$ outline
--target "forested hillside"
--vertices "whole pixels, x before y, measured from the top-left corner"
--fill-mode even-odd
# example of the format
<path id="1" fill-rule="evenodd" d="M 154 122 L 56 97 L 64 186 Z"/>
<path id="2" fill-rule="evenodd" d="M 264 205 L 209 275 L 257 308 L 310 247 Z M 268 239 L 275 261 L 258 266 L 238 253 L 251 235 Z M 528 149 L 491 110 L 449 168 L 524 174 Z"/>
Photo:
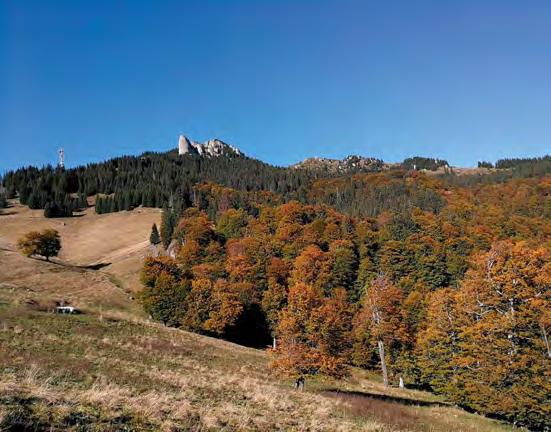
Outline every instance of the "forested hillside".
<path id="1" fill-rule="evenodd" d="M 199 157 L 168 152 L 121 158 L 73 169 L 27 167 L 7 174 L 2 181 L 7 198 L 16 197 L 32 208 L 45 208 L 47 216 L 69 215 L 73 209 L 86 205 L 85 196 L 97 195 L 96 213 L 129 210 L 139 205 L 164 208 L 160 233 L 163 246 L 176 242 L 176 258 L 164 256 L 146 259 L 142 273 L 143 290 L 139 299 L 150 316 L 166 324 L 260 348 L 277 341 L 271 352 L 273 370 L 296 378 L 322 374 L 339 378 L 347 375 L 351 366 L 380 370 L 385 383 L 433 390 L 461 406 L 538 430 L 549 426 L 548 396 L 551 392 L 551 351 L 548 338 L 551 330 L 551 157 L 481 163 L 482 168 L 469 175 L 458 175 L 445 161 L 413 157 L 391 168 L 346 174 L 330 171 L 275 167 L 247 157 Z"/>
<path id="2" fill-rule="evenodd" d="M 408 158 L 400 164 L 369 163 L 364 166 L 357 161 L 376 161 L 352 156 L 343 159 L 351 168 L 342 173 L 325 167 L 313 169 L 290 167 L 275 167 L 260 161 L 235 153 L 217 157 L 190 155 L 178 155 L 176 150 L 164 153 L 145 153 L 139 156 L 127 156 L 69 169 L 48 166 L 41 168 L 29 167 L 7 172 L 2 180 L 4 191 L 0 190 L 0 206 L 4 204 L 4 198 L 19 197 L 20 202 L 34 209 L 45 209 L 46 217 L 70 216 L 72 212 L 86 207 L 86 196 L 101 194 L 104 198 L 96 208 L 99 213 L 129 210 L 140 205 L 159 208 L 169 207 L 179 212 L 196 202 L 193 187 L 198 183 L 212 182 L 241 191 L 265 191 L 277 194 L 285 201 L 296 199 L 302 202 L 323 202 L 348 212 L 372 216 L 385 209 L 394 210 L 412 205 L 425 209 L 437 210 L 442 203 L 431 191 L 423 187 L 414 190 L 398 180 L 405 178 L 403 171 L 412 174 L 419 171 L 432 172 L 445 165 L 446 169 L 439 177 L 445 177 L 447 184 L 470 185 L 481 183 L 492 184 L 515 178 L 537 177 L 551 173 L 551 157 L 524 159 L 499 160 L 489 172 L 473 175 L 458 175 L 443 160 L 420 157 Z M 376 171 L 382 174 L 394 173 L 394 181 L 368 188 L 367 192 L 361 191 L 361 179 Z M 378 201 L 367 205 L 354 203 L 358 198 Z M 336 183 L 322 182 L 312 185 L 313 180 L 337 178 Z"/>
<path id="3" fill-rule="evenodd" d="M 19 196 L 20 202 L 32 208 L 45 208 L 47 203 L 54 203 L 65 210 L 64 215 L 78 207 L 78 203 L 73 203 L 75 197 L 89 196 L 97 194 L 110 195 L 109 202 L 99 210 L 105 212 L 128 210 L 140 205 L 148 207 L 161 207 L 169 205 L 174 208 L 183 209 L 193 202 L 193 186 L 198 183 L 210 181 L 231 187 L 241 191 L 262 190 L 273 192 L 289 199 L 302 197 L 309 182 L 322 174 L 307 171 L 274 167 L 257 160 L 241 156 L 205 157 L 190 155 L 179 156 L 176 151 L 166 153 L 146 153 L 138 157 L 128 156 L 112 159 L 105 162 L 69 169 L 54 168 L 49 166 L 40 169 L 33 167 L 23 168 L 6 174 L 3 181 L 8 197 Z"/>
<path id="4" fill-rule="evenodd" d="M 315 181 L 307 193 L 308 204 L 293 201 L 282 203 L 269 194 L 244 193 L 213 184 L 197 185 L 194 206 L 186 210 L 172 232 L 164 230 L 166 243 L 175 238 L 181 244 L 175 260 L 168 257 L 147 259 L 142 274 L 144 289 L 141 299 L 147 312 L 166 324 L 259 347 L 278 341 L 272 353 L 274 370 L 296 377 L 323 374 L 338 377 L 346 376 L 350 365 L 380 370 L 390 385 L 397 385 L 401 377 L 408 387 L 431 389 L 461 406 L 539 430 L 548 425 L 549 409 L 546 400 L 551 391 L 551 353 L 549 349 L 551 282 L 551 177 L 542 177 L 458 186 L 439 178 L 403 171 Z"/>

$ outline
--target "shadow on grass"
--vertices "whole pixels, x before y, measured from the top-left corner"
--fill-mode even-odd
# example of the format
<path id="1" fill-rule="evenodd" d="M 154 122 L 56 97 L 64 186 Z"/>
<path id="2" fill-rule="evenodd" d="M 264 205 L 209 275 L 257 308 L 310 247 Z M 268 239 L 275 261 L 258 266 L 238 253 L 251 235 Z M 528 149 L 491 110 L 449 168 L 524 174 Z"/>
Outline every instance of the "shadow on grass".
<path id="1" fill-rule="evenodd" d="M 395 396 L 367 393 L 356 391 L 345 391 L 334 389 L 330 389 L 320 392 L 323 395 L 335 399 L 344 403 L 344 407 L 349 414 L 353 416 L 371 419 L 375 419 L 394 429 L 416 431 L 426 431 L 428 427 L 425 420 L 413 411 L 408 409 L 409 406 L 450 406 L 443 403 L 404 398 Z"/>
<path id="2" fill-rule="evenodd" d="M 99 270 L 112 264 L 109 262 L 105 262 L 107 263 L 99 263 L 82 266 L 76 266 L 79 268 L 91 270 Z"/>
<path id="3" fill-rule="evenodd" d="M 112 264 L 110 262 L 96 263 L 88 265 L 76 265 L 64 262 L 57 259 L 53 260 L 54 259 L 47 260 L 42 257 L 36 256 L 29 257 L 30 258 L 56 265 L 62 267 L 77 270 L 99 270 Z"/>
<path id="4" fill-rule="evenodd" d="M 0 431 L 29 432 L 45 432 L 70 430 L 87 431 L 97 430 L 110 431 L 158 430 L 157 425 L 133 413 L 127 413 L 105 412 L 98 408 L 80 404 L 72 404 L 68 406 L 60 407 L 38 397 L 12 396 L 5 397 L 1 396 L 0 403 L 4 408 L 5 414 L 0 420 Z M 196 424 L 191 424 L 195 427 L 188 430 L 200 430 Z M 198 419 L 190 419 L 196 423 Z"/>
<path id="5" fill-rule="evenodd" d="M 333 397 L 348 398 L 369 399 L 404 405 L 411 406 L 434 407 L 448 407 L 452 406 L 451 404 L 442 402 L 433 402 L 417 399 L 405 398 L 397 396 L 363 392 L 335 389 L 328 389 L 321 392 L 322 395 Z"/>

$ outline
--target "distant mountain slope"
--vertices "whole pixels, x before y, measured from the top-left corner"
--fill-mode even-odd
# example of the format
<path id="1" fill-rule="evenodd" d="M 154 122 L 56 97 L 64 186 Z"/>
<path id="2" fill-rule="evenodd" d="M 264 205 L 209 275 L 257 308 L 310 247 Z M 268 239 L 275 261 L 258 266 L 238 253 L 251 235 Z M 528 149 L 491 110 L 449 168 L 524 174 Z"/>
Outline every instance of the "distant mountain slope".
<path id="1" fill-rule="evenodd" d="M 101 213 L 132 209 L 138 206 L 184 208 L 197 202 L 198 197 L 194 188 L 197 184 L 212 182 L 243 192 L 263 191 L 278 195 L 285 201 L 296 199 L 307 203 L 313 182 L 320 179 L 344 178 L 360 173 L 404 171 L 399 176 L 408 177 L 419 171 L 441 177 L 446 183 L 455 184 L 491 183 L 503 181 L 513 177 L 541 176 L 551 172 L 551 160 L 549 156 L 541 158 L 500 160 L 494 166 L 485 161 L 482 168 L 468 169 L 459 169 L 449 166 L 447 161 L 425 157 L 408 158 L 401 163 L 386 163 L 379 159 L 357 156 L 348 156 L 342 160 L 322 158 L 311 158 L 290 167 L 277 167 L 246 156 L 237 148 L 217 139 L 198 144 L 181 135 L 177 150 L 162 153 L 148 152 L 138 156 L 122 156 L 98 163 L 67 169 L 48 166 L 42 168 L 28 167 L 8 172 L 2 180 L 3 194 L 10 198 L 18 195 L 20 202 L 34 209 L 44 209 L 49 216 L 64 216 L 84 207 L 86 197 L 98 194 L 107 196 L 96 209 Z"/>
<path id="2" fill-rule="evenodd" d="M 318 178 L 326 174 L 302 170 L 293 170 L 273 166 L 244 156 L 240 152 L 222 157 L 203 157 L 199 155 L 188 154 L 178 155 L 177 150 L 164 153 L 145 153 L 139 156 L 125 156 L 102 162 L 70 169 L 60 169 L 49 166 L 41 169 L 30 167 L 7 173 L 3 182 L 9 197 L 18 195 L 21 202 L 35 209 L 44 208 L 49 201 L 67 205 L 69 194 L 90 196 L 99 193 L 108 195 L 115 194 L 116 208 L 109 211 L 128 210 L 141 204 L 148 207 L 179 206 L 189 205 L 193 199 L 193 186 L 199 183 L 213 182 L 242 191 L 267 191 L 279 194 L 287 199 L 299 199 L 312 179 Z"/>

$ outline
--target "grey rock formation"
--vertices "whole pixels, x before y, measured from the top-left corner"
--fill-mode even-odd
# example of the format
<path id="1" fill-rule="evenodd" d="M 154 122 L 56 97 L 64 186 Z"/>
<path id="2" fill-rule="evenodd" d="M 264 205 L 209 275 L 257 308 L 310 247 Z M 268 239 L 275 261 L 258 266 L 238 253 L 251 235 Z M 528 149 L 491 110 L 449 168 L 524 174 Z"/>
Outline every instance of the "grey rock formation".
<path id="1" fill-rule="evenodd" d="M 193 145 L 189 139 L 185 136 L 184 135 L 180 135 L 178 145 L 178 151 L 179 155 L 181 155 L 189 153 L 197 153 Z"/>
<path id="2" fill-rule="evenodd" d="M 242 155 L 241 151 L 235 147 L 223 142 L 223 141 L 216 139 L 207 141 L 203 146 L 202 144 L 203 152 L 211 156 L 225 156 L 233 154 L 238 155 Z"/>
<path id="3" fill-rule="evenodd" d="M 386 164 L 381 160 L 374 158 L 368 158 L 354 155 L 350 155 L 343 159 L 342 160 L 316 157 L 307 159 L 291 166 L 293 168 L 315 170 L 323 170 L 336 173 L 376 172 L 389 168 L 389 164 Z"/>
<path id="4" fill-rule="evenodd" d="M 174 259 L 175 259 L 179 252 L 181 246 L 180 244 L 177 240 L 173 239 L 170 243 L 166 250 L 166 255 Z"/>
<path id="5" fill-rule="evenodd" d="M 213 157 L 224 156 L 242 156 L 243 154 L 239 149 L 224 142 L 218 139 L 212 139 L 203 144 L 191 141 L 185 135 L 180 135 L 178 145 L 178 155 L 191 154 Z"/>

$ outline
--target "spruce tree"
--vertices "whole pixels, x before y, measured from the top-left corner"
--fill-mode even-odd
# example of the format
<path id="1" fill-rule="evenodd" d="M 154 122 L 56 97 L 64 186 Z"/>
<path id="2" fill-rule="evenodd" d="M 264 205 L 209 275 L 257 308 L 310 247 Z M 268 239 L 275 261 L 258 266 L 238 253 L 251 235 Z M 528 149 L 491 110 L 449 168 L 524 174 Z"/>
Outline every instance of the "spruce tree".
<path id="1" fill-rule="evenodd" d="M 98 197 L 96 201 L 95 210 L 96 213 L 98 214 L 102 214 L 103 212 L 103 199 L 100 197 Z"/>
<path id="2" fill-rule="evenodd" d="M 161 241 L 160 237 L 156 224 L 154 223 L 152 227 L 151 233 L 150 236 L 150 242 L 152 245 L 156 245 L 160 243 Z"/>
<path id="3" fill-rule="evenodd" d="M 162 242 L 164 247 L 167 248 L 171 241 L 175 226 L 176 220 L 175 216 L 171 208 L 165 207 L 163 210 L 161 224 L 161 236 Z"/>
<path id="4" fill-rule="evenodd" d="M 84 193 L 79 193 L 78 196 L 78 208 L 82 210 L 85 210 L 88 206 L 88 204 L 86 196 Z"/>

